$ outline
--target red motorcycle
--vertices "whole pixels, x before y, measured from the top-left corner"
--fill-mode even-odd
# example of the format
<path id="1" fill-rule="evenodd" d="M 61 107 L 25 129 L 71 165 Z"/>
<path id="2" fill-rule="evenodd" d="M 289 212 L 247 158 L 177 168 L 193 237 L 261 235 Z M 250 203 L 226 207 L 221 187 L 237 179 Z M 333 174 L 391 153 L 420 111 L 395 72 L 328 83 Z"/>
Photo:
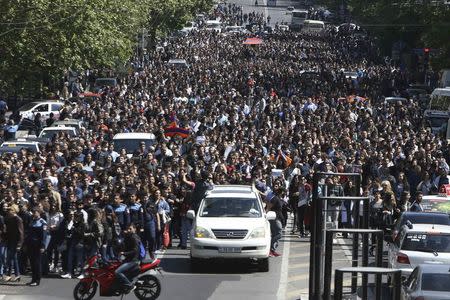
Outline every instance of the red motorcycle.
<path id="1" fill-rule="evenodd" d="M 128 291 L 124 288 L 119 288 L 115 277 L 115 270 L 121 265 L 121 261 L 111 261 L 108 263 L 103 262 L 99 257 L 93 256 L 88 260 L 84 270 L 84 278 L 80 280 L 73 290 L 74 300 L 90 300 L 95 296 L 98 286 L 100 286 L 100 296 L 107 296 L 107 297 L 124 295 Z M 161 290 L 161 286 L 160 282 L 156 276 L 149 274 L 143 274 L 150 270 L 154 269 L 160 272 L 159 266 L 160 260 L 156 259 L 154 260 L 143 260 L 135 269 L 131 270 L 126 275 L 132 282 L 135 287 L 134 292 L 135 296 L 140 300 L 153 300 L 159 297 Z"/>

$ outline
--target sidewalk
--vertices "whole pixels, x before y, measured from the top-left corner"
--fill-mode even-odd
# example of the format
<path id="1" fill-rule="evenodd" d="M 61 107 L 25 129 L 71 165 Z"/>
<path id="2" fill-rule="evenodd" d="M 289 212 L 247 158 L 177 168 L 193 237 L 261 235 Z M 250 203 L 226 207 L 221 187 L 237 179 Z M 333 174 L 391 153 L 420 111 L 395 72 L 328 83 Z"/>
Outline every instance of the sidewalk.
<path id="1" fill-rule="evenodd" d="M 301 238 L 296 234 L 291 234 L 293 223 L 293 219 L 289 218 L 287 226 L 282 238 L 285 243 L 285 247 L 289 246 L 289 251 L 284 251 L 288 253 L 287 262 L 287 281 L 285 294 L 283 299 L 289 300 L 308 299 L 309 275 L 310 245 L 310 241 L 309 237 L 305 238 Z M 351 257 L 348 257 L 340 247 L 341 246 L 336 246 L 333 255 L 333 264 L 332 269 L 349 266 Z M 332 280 L 331 289 L 334 290 L 334 271 Z M 344 284 L 348 284 L 348 280 L 344 280 Z"/>

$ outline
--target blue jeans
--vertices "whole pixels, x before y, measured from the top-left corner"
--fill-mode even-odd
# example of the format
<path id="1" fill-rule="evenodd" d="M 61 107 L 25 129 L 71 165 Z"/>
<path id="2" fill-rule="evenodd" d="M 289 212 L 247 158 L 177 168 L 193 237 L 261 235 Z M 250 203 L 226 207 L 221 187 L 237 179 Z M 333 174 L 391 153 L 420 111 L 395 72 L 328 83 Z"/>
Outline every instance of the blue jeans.
<path id="1" fill-rule="evenodd" d="M 116 256 L 113 249 L 112 243 L 110 243 L 102 245 L 101 249 L 101 253 L 102 257 L 105 262 L 110 262 L 108 261 L 113 260 L 117 257 Z"/>
<path id="2" fill-rule="evenodd" d="M 83 244 L 74 242 L 69 242 L 68 244 L 67 257 L 67 273 L 74 275 L 74 269 L 75 268 L 79 267 L 82 262 L 83 256 L 84 248 Z M 75 257 L 75 266 L 73 263 Z"/>
<path id="3" fill-rule="evenodd" d="M 153 255 L 154 251 L 157 250 L 156 247 L 156 225 L 154 221 L 149 221 L 151 222 L 146 222 L 144 225 L 144 231 L 143 235 L 144 239 L 143 241 L 146 245 L 148 247 L 149 255 Z"/>
<path id="4" fill-rule="evenodd" d="M 7 249 L 7 265 L 6 263 L 7 269 L 7 275 L 10 276 L 11 276 L 13 266 L 14 268 L 16 278 L 18 276 L 20 276 L 19 267 L 18 257 L 17 252 L 16 245 L 12 245 L 14 246 L 8 246 Z"/>
<path id="5" fill-rule="evenodd" d="M 132 262 L 123 263 L 120 267 L 116 269 L 115 273 L 116 277 L 121 285 L 127 288 L 131 288 L 131 282 L 125 274 L 127 272 L 131 270 L 137 266 L 137 262 L 131 261 Z"/>
<path id="6" fill-rule="evenodd" d="M 3 276 L 5 271 L 6 271 L 6 245 L 2 242 L 0 242 L 0 276 Z"/>
<path id="7" fill-rule="evenodd" d="M 192 227 L 191 220 L 186 217 L 187 216 L 182 216 L 181 219 L 181 230 L 180 245 L 183 247 L 187 246 L 188 236 L 189 238 L 190 232 Z"/>
<path id="8" fill-rule="evenodd" d="M 277 219 L 278 220 L 274 220 L 270 221 L 271 233 L 271 250 L 274 251 L 275 251 L 278 246 L 278 241 L 281 239 L 282 235 L 282 225 L 281 221 Z"/>

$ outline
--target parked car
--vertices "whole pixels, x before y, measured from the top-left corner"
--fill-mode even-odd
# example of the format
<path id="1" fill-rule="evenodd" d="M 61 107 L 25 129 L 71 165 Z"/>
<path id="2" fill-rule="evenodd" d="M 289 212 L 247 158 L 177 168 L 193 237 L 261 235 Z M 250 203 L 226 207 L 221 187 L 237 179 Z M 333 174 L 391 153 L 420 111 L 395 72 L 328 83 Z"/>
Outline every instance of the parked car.
<path id="1" fill-rule="evenodd" d="M 18 112 L 21 117 L 34 120 L 36 114 L 38 113 L 41 115 L 41 119 L 44 120 L 48 119 L 50 117 L 50 113 L 54 113 L 53 114 L 56 119 L 59 115 L 60 111 L 64 106 L 64 102 L 59 101 L 55 100 L 48 100 L 44 101 L 36 101 L 28 103 L 19 108 Z"/>
<path id="2" fill-rule="evenodd" d="M 77 132 L 75 128 L 74 127 L 58 126 L 53 126 L 49 127 L 45 127 L 40 133 L 38 137 L 38 138 L 42 138 L 51 139 L 60 132 L 64 132 L 64 133 L 68 134 L 69 137 L 73 137 L 77 136 Z"/>
<path id="3" fill-rule="evenodd" d="M 390 104 L 398 104 L 396 103 L 406 104 L 410 102 L 407 98 L 401 97 L 385 97 L 385 103 Z"/>
<path id="4" fill-rule="evenodd" d="M 189 66 L 186 60 L 184 59 L 169 59 L 169 60 L 166 65 L 173 66 L 176 68 L 188 68 Z"/>
<path id="5" fill-rule="evenodd" d="M 403 226 L 393 242 L 389 244 L 388 253 L 388 265 L 390 268 L 401 269 L 403 276 L 409 276 L 415 267 L 421 264 L 450 264 L 450 225 L 420 224 L 408 224 Z"/>
<path id="6" fill-rule="evenodd" d="M 415 268 L 407 280 L 403 282 L 402 291 L 402 299 L 405 300 L 448 300 L 450 299 L 450 264 L 444 264 L 440 265 L 432 264 L 421 264 Z"/>
<path id="7" fill-rule="evenodd" d="M 402 227 L 406 225 L 409 221 L 410 224 L 431 224 L 450 225 L 450 218 L 449 214 L 442 212 L 411 212 L 403 212 L 394 225 L 392 229 L 392 239 L 394 240 Z"/>
<path id="8" fill-rule="evenodd" d="M 194 210 L 187 211 L 187 217 L 193 220 L 193 227 L 191 235 L 191 248 L 190 253 L 192 269 L 197 269 L 206 260 L 219 259 L 253 259 L 257 261 L 260 271 L 267 272 L 269 268 L 269 255 L 271 243 L 271 236 L 269 220 L 275 220 L 275 212 L 265 212 L 258 192 L 250 186 L 223 185 L 213 187 L 200 202 L 197 215 Z"/>
<path id="9" fill-rule="evenodd" d="M 85 125 L 83 121 L 78 119 L 66 119 L 64 120 L 58 120 L 53 123 L 52 126 L 55 127 L 63 126 L 68 127 L 72 127 L 76 129 L 78 134 L 81 128 L 85 128 Z"/>
<path id="10" fill-rule="evenodd" d="M 24 148 L 29 150 L 32 152 L 37 153 L 41 152 L 41 147 L 39 143 L 35 141 L 28 141 L 25 139 L 15 139 L 17 140 L 12 140 L 3 142 L 0 147 L 4 148 L 5 147 L 9 147 L 9 148 L 13 147 Z"/>
<path id="11" fill-rule="evenodd" d="M 138 150 L 142 142 L 144 142 L 147 148 L 151 146 L 156 143 L 156 136 L 152 133 L 132 133 L 119 133 L 114 136 L 113 139 L 114 150 L 118 152 L 125 148 L 128 157 L 132 157 L 133 153 Z"/>

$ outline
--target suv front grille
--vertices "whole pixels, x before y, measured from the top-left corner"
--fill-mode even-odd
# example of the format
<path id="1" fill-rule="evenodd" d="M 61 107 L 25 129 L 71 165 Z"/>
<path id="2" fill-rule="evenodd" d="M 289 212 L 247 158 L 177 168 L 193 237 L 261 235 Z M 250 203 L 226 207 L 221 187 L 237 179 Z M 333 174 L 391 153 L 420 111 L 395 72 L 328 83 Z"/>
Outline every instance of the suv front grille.
<path id="1" fill-rule="evenodd" d="M 244 239 L 246 236 L 248 232 L 248 230 L 244 230 L 218 229 L 213 229 L 212 231 L 217 239 Z"/>

